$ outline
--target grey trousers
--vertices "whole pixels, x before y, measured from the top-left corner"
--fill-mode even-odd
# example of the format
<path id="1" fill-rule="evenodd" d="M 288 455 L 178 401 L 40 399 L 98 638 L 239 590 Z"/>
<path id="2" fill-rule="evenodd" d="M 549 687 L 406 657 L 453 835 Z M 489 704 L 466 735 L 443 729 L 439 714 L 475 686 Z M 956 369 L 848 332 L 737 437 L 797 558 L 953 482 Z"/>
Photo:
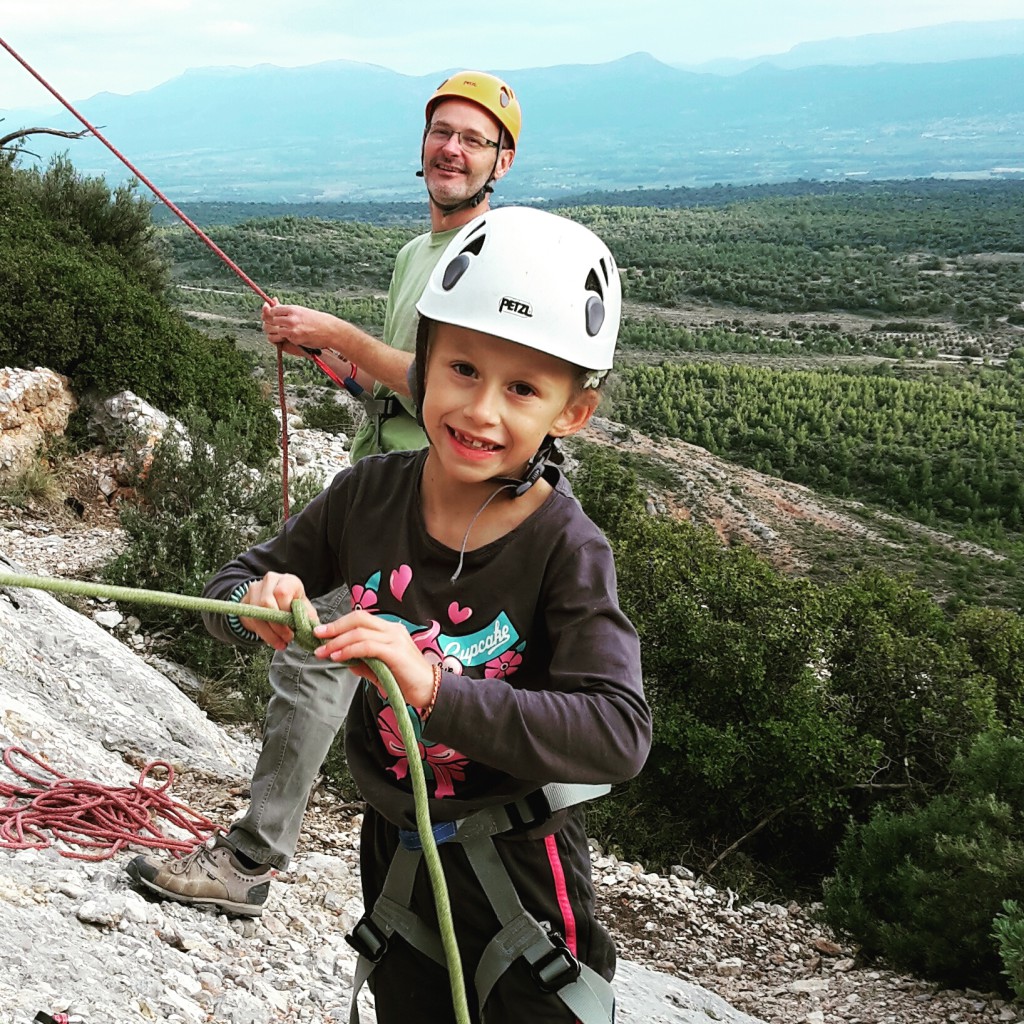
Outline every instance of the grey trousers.
<path id="1" fill-rule="evenodd" d="M 269 677 L 273 692 L 267 708 L 262 748 L 251 782 L 250 804 L 245 816 L 231 825 L 226 843 L 257 862 L 284 869 L 294 854 L 311 788 L 334 739 L 342 727 L 350 703 L 360 679 L 345 668 L 320 659 L 293 643 L 283 652 L 274 652 Z M 344 587 L 313 601 L 321 622 L 331 621 L 350 608 L 349 589 Z"/>

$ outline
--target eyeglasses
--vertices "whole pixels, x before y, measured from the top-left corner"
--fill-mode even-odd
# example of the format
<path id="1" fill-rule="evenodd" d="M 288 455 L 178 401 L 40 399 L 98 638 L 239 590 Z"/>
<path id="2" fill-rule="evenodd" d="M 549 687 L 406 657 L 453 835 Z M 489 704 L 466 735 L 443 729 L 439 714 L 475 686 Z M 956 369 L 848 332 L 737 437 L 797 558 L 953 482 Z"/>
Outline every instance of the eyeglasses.
<path id="1" fill-rule="evenodd" d="M 488 149 L 495 149 L 499 148 L 499 143 L 468 131 L 457 131 L 447 126 L 431 123 L 427 130 L 427 137 L 432 141 L 440 145 L 446 144 L 453 135 L 458 137 L 460 146 L 466 153 L 478 153 Z"/>

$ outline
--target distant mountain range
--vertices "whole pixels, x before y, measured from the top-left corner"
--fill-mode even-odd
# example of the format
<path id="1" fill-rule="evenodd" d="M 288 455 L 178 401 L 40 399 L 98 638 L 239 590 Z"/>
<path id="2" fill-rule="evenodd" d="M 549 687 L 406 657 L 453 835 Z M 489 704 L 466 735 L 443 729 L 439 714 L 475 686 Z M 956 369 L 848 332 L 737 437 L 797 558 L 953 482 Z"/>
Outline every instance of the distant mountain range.
<path id="1" fill-rule="evenodd" d="M 524 107 L 524 129 L 514 169 L 497 187 L 501 199 L 555 199 L 587 191 L 788 181 L 904 178 L 933 176 L 1024 177 L 1024 54 L 930 63 L 882 63 L 784 68 L 764 63 L 732 75 L 687 72 L 640 53 L 610 63 L 499 71 L 516 87 Z M 305 67 L 202 68 L 190 71 L 151 90 L 126 96 L 100 94 L 78 106 L 146 175 L 175 200 L 295 201 L 420 199 L 422 186 L 416 178 L 424 100 L 445 74 L 411 77 L 376 66 L 339 60 Z M 35 136 L 28 148 L 43 157 L 67 148 L 80 171 L 122 181 L 129 173 L 97 140 L 66 142 Z M 61 108 L 1 111 L 3 132 L 38 123 L 71 130 L 78 124 Z"/>
<path id="2" fill-rule="evenodd" d="M 1024 20 L 1001 20 L 986 22 L 956 22 L 892 32 L 800 43 L 783 53 L 744 59 L 719 59 L 697 64 L 679 64 L 680 68 L 701 73 L 736 74 L 761 64 L 787 69 L 819 65 L 864 65 L 878 63 L 928 63 L 1024 54 Z"/>

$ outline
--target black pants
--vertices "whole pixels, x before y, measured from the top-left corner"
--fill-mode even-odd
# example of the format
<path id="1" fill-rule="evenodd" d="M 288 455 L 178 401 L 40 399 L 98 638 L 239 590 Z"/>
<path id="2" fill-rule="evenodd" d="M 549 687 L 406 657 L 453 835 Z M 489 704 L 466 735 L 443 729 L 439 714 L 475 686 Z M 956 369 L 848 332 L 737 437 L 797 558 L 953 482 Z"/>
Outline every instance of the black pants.
<path id="1" fill-rule="evenodd" d="M 615 971 L 615 950 L 609 933 L 594 919 L 594 898 L 582 807 L 571 808 L 562 827 L 553 835 L 539 839 L 494 839 L 495 845 L 525 909 L 564 937 L 579 960 L 610 981 Z M 455 1024 L 448 970 L 415 950 L 396 934 L 370 978 L 378 1024 Z M 483 949 L 501 927 L 459 843 L 445 843 L 438 848 L 448 888 L 472 1021 L 482 1020 L 472 981 Z M 557 996 L 539 990 L 527 963 L 520 957 L 493 987 L 485 1007 L 484 1024 L 571 1024 L 576 1017 Z M 371 909 L 382 889 L 398 840 L 396 828 L 367 806 L 360 841 L 363 897 L 367 910 Z M 436 928 L 434 900 L 426 865 L 420 861 L 411 907 L 423 921 Z"/>

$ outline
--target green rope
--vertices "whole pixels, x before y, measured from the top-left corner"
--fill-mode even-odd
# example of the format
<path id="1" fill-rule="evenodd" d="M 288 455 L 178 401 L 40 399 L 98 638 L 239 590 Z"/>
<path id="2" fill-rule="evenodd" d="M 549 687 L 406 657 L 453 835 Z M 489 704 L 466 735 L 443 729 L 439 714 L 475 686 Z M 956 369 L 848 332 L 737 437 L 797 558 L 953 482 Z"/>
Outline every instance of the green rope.
<path id="1" fill-rule="evenodd" d="M 414 798 L 416 821 L 434 897 L 441 937 L 447 963 L 457 1024 L 470 1024 L 460 955 L 457 944 L 447 886 L 429 816 L 428 797 L 422 762 L 417 753 L 418 743 L 408 714 L 397 713 L 396 717 L 407 755 Z M 162 605 L 191 611 L 238 616 L 243 609 L 237 602 L 221 601 L 157 591 L 54 578 L 0 572 L 0 584 L 65 594 L 73 594 L 127 602 Z M 288 625 L 294 630 L 296 643 L 312 652 L 320 643 L 313 634 L 311 622 L 301 601 L 294 601 L 291 612 L 245 605 L 244 617 Z M 406 708 L 406 702 L 390 669 L 380 660 L 368 657 L 364 662 L 382 684 L 395 711 Z"/>
<path id="2" fill-rule="evenodd" d="M 13 574 L 0 572 L 0 584 L 43 590 L 56 593 L 71 594 L 145 604 L 154 604 L 192 611 L 238 616 L 242 608 L 237 602 L 213 600 L 200 597 L 57 578 Z M 296 605 L 302 607 L 300 601 L 292 604 L 292 612 L 246 605 L 243 616 L 291 626 L 295 632 L 295 642 L 307 650 L 313 651 L 321 643 L 312 635 L 312 625 L 303 608 L 296 617 Z"/>

